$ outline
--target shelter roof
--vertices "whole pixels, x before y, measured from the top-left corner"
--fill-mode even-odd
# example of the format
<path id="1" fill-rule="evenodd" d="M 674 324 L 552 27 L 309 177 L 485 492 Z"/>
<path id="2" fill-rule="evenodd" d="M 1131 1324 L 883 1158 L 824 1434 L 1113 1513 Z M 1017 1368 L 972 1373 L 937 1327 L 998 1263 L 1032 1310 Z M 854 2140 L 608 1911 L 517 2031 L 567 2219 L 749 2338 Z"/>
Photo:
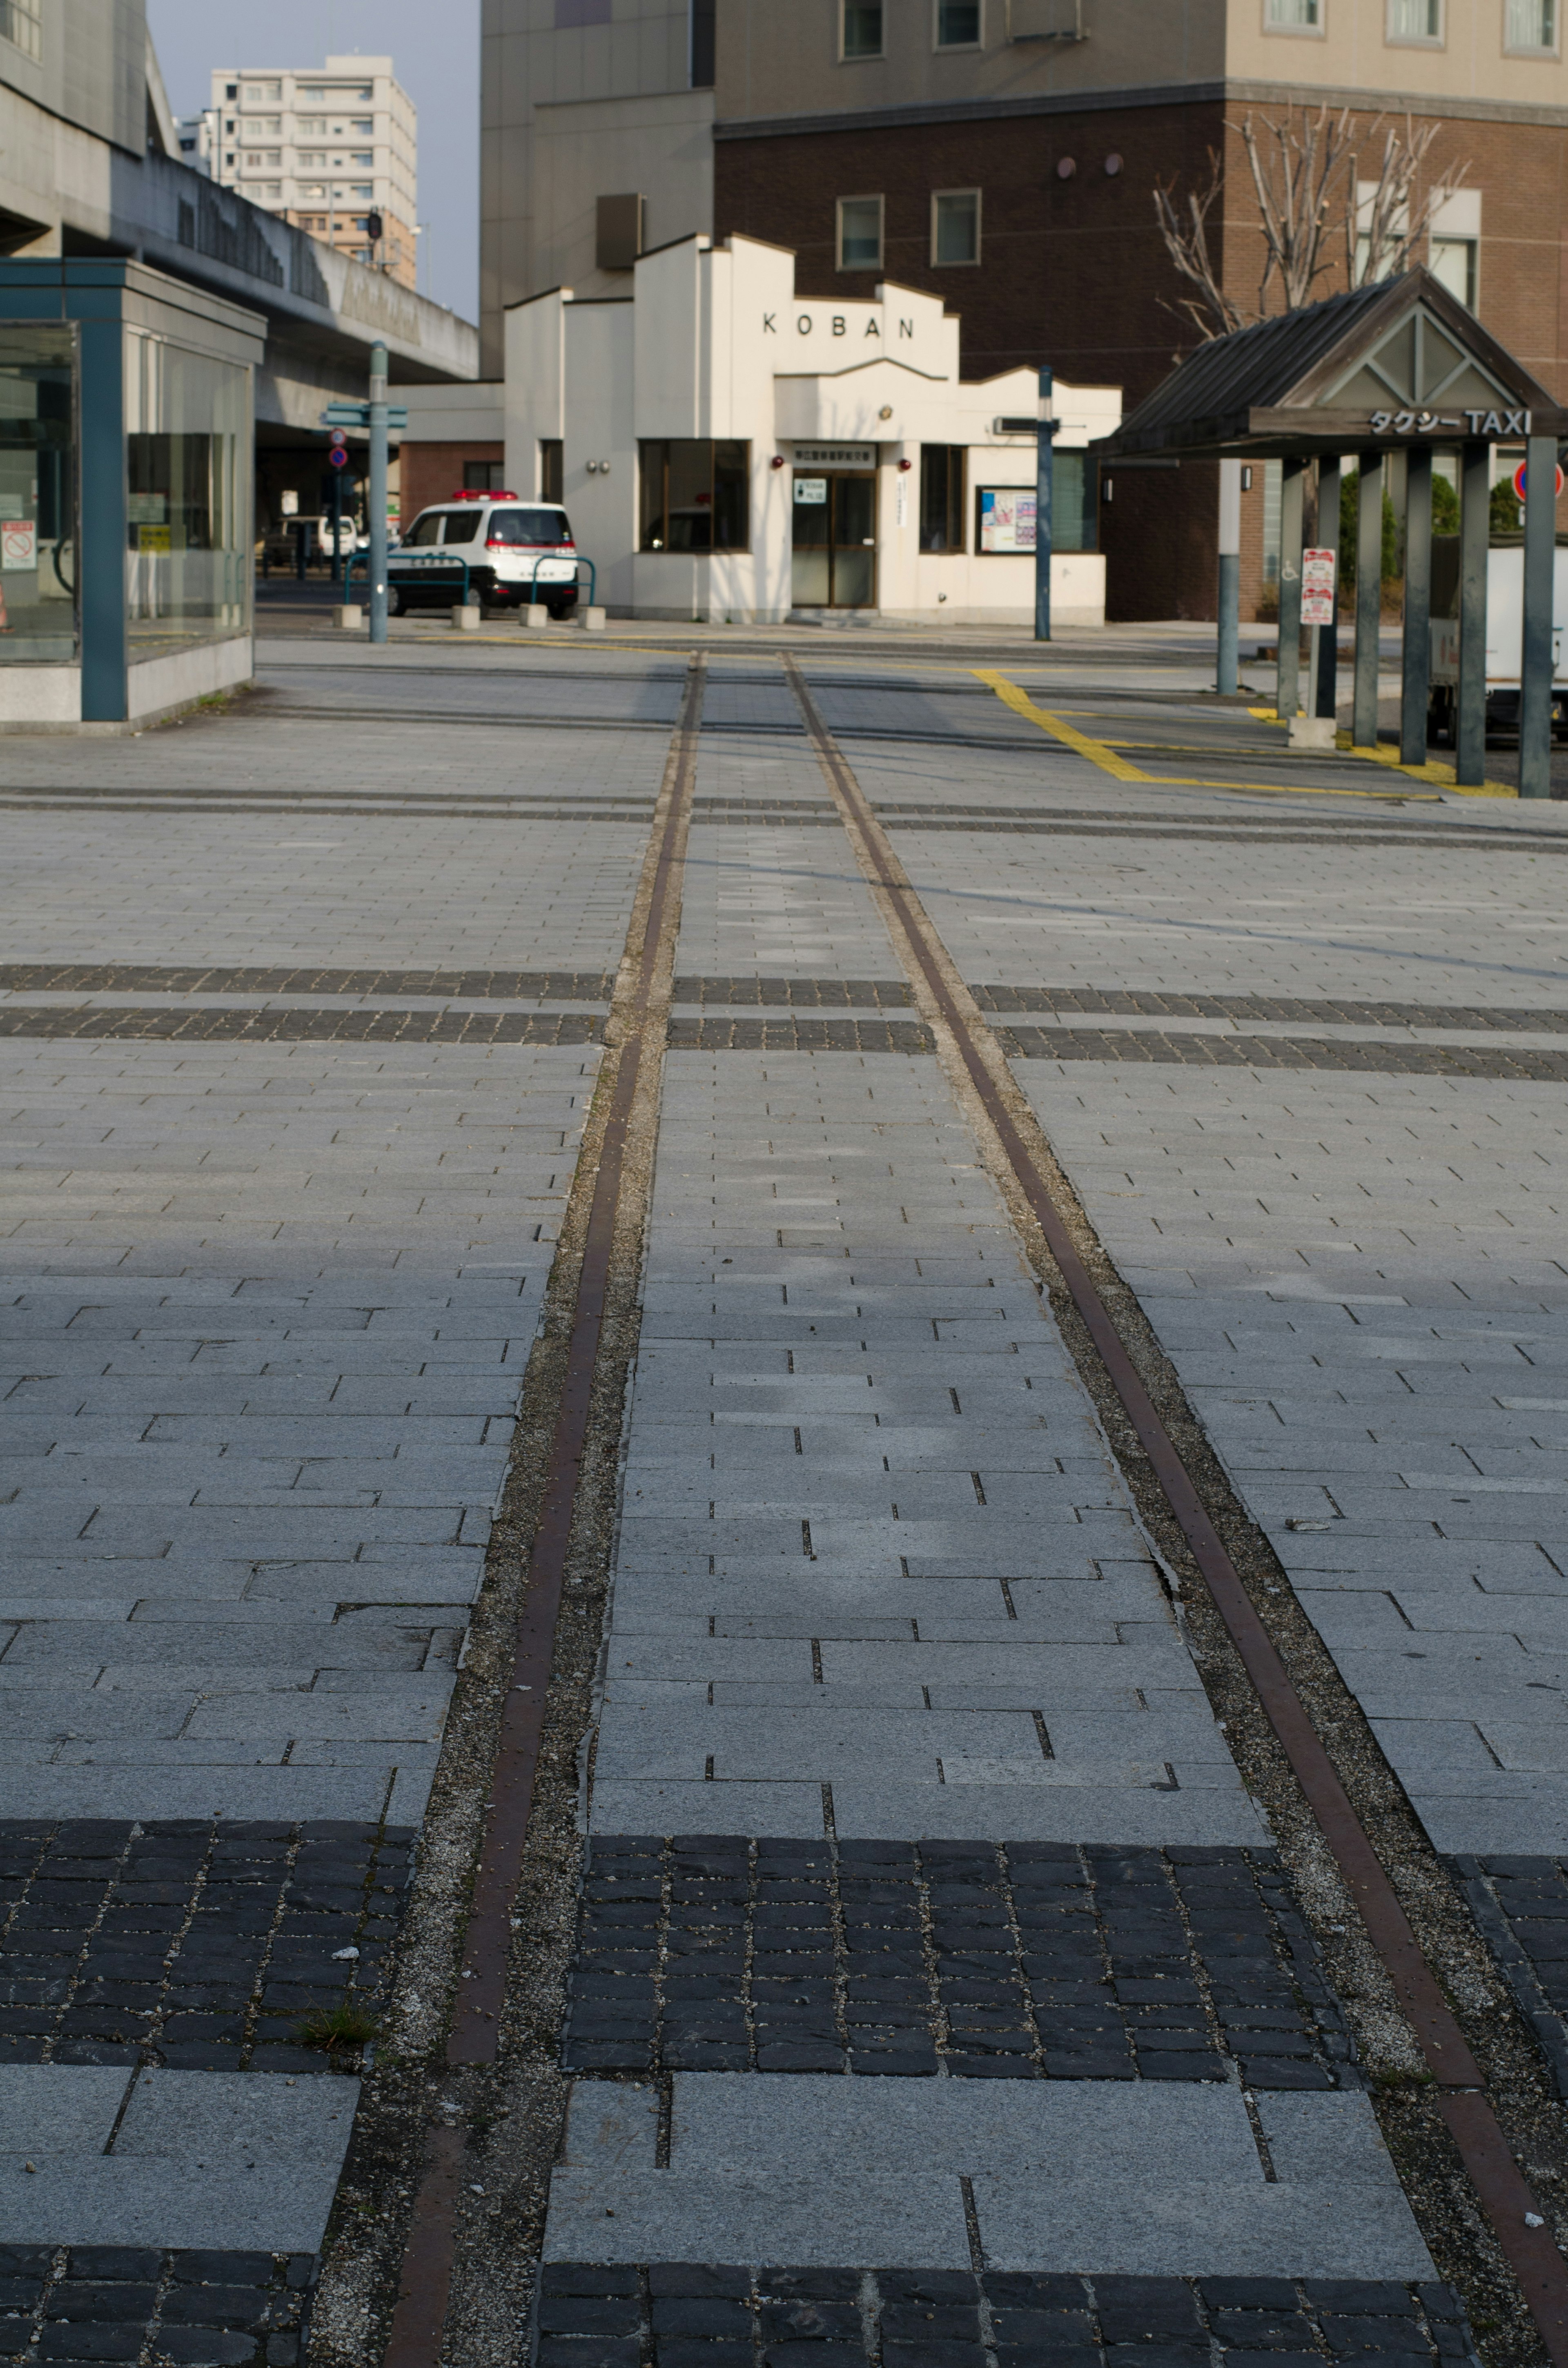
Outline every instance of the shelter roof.
<path id="1" fill-rule="evenodd" d="M 1568 431 L 1568 417 L 1551 394 L 1429 271 L 1420 267 L 1395 279 L 1357 289 L 1201 345 L 1095 449 L 1103 461 L 1145 455 L 1203 457 L 1335 452 L 1421 441 L 1498 440 Z"/>

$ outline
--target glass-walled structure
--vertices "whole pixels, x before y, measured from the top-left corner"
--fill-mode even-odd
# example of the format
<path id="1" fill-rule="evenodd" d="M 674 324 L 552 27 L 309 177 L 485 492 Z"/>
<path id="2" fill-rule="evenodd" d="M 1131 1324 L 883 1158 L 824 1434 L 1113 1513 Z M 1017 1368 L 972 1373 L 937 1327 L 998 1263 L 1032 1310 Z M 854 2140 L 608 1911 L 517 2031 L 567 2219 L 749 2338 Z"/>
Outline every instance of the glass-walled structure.
<path id="1" fill-rule="evenodd" d="M 254 502 L 252 409 L 249 368 L 188 350 L 140 328 L 126 329 L 126 410 L 129 632 L 137 655 L 250 630 L 252 570 L 249 554 Z"/>
<path id="2" fill-rule="evenodd" d="M 0 725 L 119 724 L 157 715 L 250 677 L 255 370 L 265 351 L 265 324 L 258 314 L 129 260 L 0 258 Z"/>
<path id="3" fill-rule="evenodd" d="M 75 330 L 70 324 L 0 324 L 0 664 L 73 661 L 78 647 L 75 560 L 76 519 Z"/>

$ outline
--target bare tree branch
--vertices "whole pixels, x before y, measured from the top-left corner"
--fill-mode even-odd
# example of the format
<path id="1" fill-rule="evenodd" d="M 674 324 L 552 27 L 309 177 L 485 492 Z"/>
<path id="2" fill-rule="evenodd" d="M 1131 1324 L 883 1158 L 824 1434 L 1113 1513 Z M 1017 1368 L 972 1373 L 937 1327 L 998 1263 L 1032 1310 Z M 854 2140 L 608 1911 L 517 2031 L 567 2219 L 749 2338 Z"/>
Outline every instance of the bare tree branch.
<path id="1" fill-rule="evenodd" d="M 1335 233 L 1343 232 L 1345 285 L 1368 285 L 1405 270 L 1428 235 L 1437 212 L 1469 174 L 1468 163 L 1447 168 L 1416 194 L 1438 126 L 1435 121 L 1416 131 L 1408 117 L 1403 134 L 1378 117 L 1359 137 L 1368 142 L 1385 131 L 1379 176 L 1362 199 L 1358 151 L 1348 108 L 1335 114 L 1327 107 L 1256 122 L 1251 114 L 1226 127 L 1239 136 L 1246 159 L 1265 254 L 1256 298 L 1250 306 L 1238 302 L 1226 288 L 1223 263 L 1210 248 L 1210 216 L 1226 189 L 1223 159 L 1210 150 L 1208 183 L 1178 200 L 1175 180 L 1155 186 L 1154 203 L 1162 237 L 1176 270 L 1198 291 L 1169 309 L 1190 320 L 1207 339 L 1312 302 L 1324 275 L 1338 274 Z"/>

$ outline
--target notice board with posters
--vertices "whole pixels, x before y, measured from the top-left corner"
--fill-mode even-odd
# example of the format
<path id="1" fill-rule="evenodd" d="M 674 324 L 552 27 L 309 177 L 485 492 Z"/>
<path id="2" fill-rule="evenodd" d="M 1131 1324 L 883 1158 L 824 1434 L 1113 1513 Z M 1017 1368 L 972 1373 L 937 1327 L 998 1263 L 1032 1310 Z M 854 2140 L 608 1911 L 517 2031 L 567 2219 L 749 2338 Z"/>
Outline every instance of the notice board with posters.
<path id="1" fill-rule="evenodd" d="M 1032 487 L 977 487 L 976 551 L 983 555 L 1033 554 L 1036 542 L 1036 489 Z"/>

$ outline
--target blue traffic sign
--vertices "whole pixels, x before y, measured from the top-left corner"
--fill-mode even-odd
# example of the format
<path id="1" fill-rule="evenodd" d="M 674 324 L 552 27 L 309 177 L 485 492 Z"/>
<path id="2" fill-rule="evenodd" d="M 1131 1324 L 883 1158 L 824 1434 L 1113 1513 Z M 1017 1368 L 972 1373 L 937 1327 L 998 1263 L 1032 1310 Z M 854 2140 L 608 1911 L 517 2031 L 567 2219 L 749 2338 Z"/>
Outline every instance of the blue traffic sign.
<path id="1" fill-rule="evenodd" d="M 348 466 L 349 453 L 344 448 L 335 448 L 328 452 L 327 457 L 330 464 L 336 468 L 341 469 Z"/>

